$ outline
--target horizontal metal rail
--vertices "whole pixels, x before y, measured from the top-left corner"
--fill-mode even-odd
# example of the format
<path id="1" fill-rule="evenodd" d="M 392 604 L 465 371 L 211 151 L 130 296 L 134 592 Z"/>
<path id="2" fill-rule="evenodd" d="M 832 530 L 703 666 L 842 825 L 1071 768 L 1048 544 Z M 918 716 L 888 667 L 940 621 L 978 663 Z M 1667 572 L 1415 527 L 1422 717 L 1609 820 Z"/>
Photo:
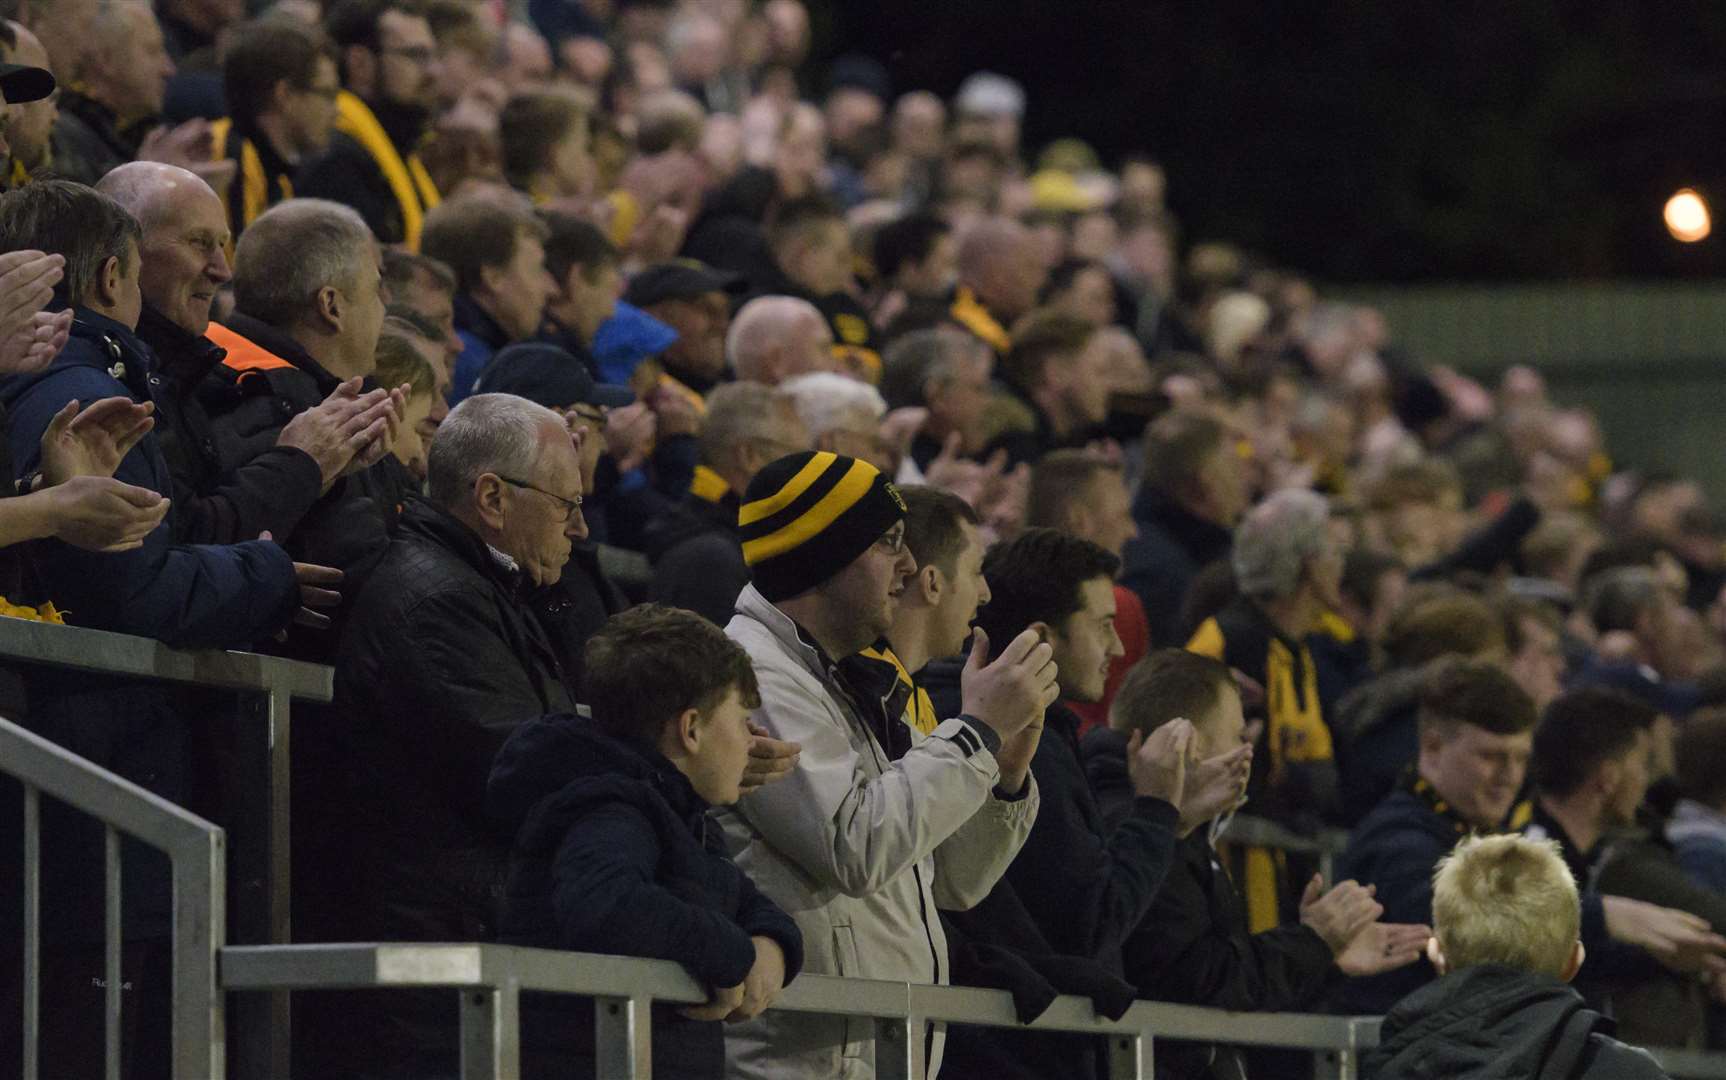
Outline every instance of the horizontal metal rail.
<path id="1" fill-rule="evenodd" d="M 707 1000 L 706 992 L 680 965 L 660 960 L 474 944 L 345 944 L 232 947 L 221 951 L 222 984 L 229 991 L 442 987 L 463 990 L 464 1077 L 506 1078 L 516 1075 L 502 1063 L 519 1061 L 519 1034 L 513 1027 L 521 992 L 567 993 L 597 998 L 600 1060 L 615 1063 L 603 1076 L 646 1076 L 650 1003 L 694 1004 Z M 1119 1021 L 1098 1016 L 1087 998 L 1063 995 L 1030 1024 L 1020 1023 L 1009 992 L 981 988 L 922 985 L 805 974 L 799 977 L 774 1003 L 774 1010 L 873 1018 L 886 1043 L 877 1041 L 877 1073 L 882 1076 L 919 1076 L 924 1040 L 911 1036 L 928 1023 L 953 1023 L 1109 1037 L 1114 1076 L 1150 1076 L 1151 1042 L 1156 1038 L 1286 1047 L 1335 1053 L 1335 1076 L 1353 1076 L 1355 1054 L 1376 1042 L 1378 1018 L 1266 1013 L 1247 1014 L 1152 1002 L 1136 1002 Z"/>
<path id="2" fill-rule="evenodd" d="M 38 1020 L 41 960 L 40 901 L 40 797 L 46 795 L 104 823 L 105 933 L 106 989 L 103 1027 L 107 1076 L 118 1076 L 120 1016 L 120 861 L 118 835 L 124 833 L 169 856 L 172 879 L 172 1047 L 174 1080 L 207 1080 L 225 1075 L 224 1002 L 217 983 L 217 949 L 225 941 L 224 904 L 225 859 L 223 830 L 193 814 L 7 720 L 0 718 L 0 771 L 23 784 L 25 925 L 23 959 L 25 1080 L 36 1080 L 40 1064 Z"/>
<path id="3" fill-rule="evenodd" d="M 241 770 L 229 787 L 245 795 L 229 807 L 226 820 L 234 846 L 232 928 L 236 939 L 251 942 L 291 941 L 291 863 L 290 746 L 292 735 L 292 700 L 327 703 L 334 697 L 332 668 L 253 653 L 176 650 L 152 639 L 85 628 L 0 617 L 0 660 L 115 676 L 160 681 L 236 692 L 242 709 L 234 735 Z M 287 1080 L 289 1069 L 287 1034 L 290 1020 L 286 995 L 242 1002 L 236 1009 L 234 1046 L 237 1065 L 249 1078 Z"/>

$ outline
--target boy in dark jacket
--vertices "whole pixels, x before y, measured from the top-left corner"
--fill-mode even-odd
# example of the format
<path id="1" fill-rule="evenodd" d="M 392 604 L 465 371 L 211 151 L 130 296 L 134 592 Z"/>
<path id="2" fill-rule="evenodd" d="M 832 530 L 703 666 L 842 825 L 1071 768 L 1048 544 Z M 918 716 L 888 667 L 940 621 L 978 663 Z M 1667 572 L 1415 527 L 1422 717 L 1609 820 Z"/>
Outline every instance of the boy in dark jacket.
<path id="1" fill-rule="evenodd" d="M 1555 844 L 1510 835 L 1464 839 L 1439 865 L 1433 883 L 1433 937 L 1427 953 L 1442 978 L 1401 1000 L 1384 1019 L 1379 1047 L 1367 1055 L 1364 1071 L 1378 1080 L 1529 1078 L 1533 1080 L 1653 1080 L 1666 1076 L 1650 1055 L 1612 1039 L 1613 1023 L 1586 1007 L 1580 995 L 1566 985 L 1582 966 L 1581 911 L 1576 885 Z"/>
<path id="2" fill-rule="evenodd" d="M 749 657 L 714 626 L 691 612 L 649 604 L 616 616 L 587 644 L 586 689 L 594 720 L 556 713 L 528 723 L 513 735 L 496 758 L 487 792 L 488 812 L 517 833 L 501 920 L 501 937 L 507 943 L 675 960 L 709 988 L 709 1003 L 679 1009 L 656 1006 L 652 1030 L 655 1073 L 698 1080 L 724 1073 L 723 1035 L 718 1020 L 747 1020 L 762 1012 L 801 966 L 802 940 L 795 923 L 728 858 L 706 811 L 738 799 L 752 742 L 746 716 L 760 701 Z M 591 1007 L 574 999 L 545 996 L 527 1011 L 523 1077 L 593 1075 Z"/>

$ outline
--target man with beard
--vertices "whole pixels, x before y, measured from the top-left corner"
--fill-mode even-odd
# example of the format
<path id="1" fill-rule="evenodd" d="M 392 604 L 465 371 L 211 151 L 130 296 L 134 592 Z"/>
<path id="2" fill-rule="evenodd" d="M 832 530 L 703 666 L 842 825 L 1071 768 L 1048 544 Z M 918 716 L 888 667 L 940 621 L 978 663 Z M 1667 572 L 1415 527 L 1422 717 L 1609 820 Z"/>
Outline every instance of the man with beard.
<path id="1" fill-rule="evenodd" d="M 433 104 L 439 63 L 436 42 L 425 16 L 406 0 L 340 0 L 327 14 L 324 27 L 337 48 L 344 90 L 338 94 L 336 128 L 328 152 L 302 167 L 295 184 L 296 195 L 328 198 L 355 208 L 381 242 L 417 247 L 424 214 L 440 202 L 439 194 L 417 153 Z"/>

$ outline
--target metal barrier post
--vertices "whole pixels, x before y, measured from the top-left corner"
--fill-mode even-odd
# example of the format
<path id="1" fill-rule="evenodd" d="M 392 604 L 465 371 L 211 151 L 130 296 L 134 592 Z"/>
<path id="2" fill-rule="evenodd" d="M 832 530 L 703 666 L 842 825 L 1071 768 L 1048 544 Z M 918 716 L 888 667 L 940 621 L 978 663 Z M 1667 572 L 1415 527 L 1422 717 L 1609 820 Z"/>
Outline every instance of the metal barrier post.
<path id="1" fill-rule="evenodd" d="M 121 879 L 119 833 L 111 824 L 104 827 L 104 876 L 105 886 L 104 909 L 105 922 L 104 945 L 104 1056 L 106 1080 L 120 1080 L 121 1037 L 120 1033 L 122 976 L 121 958 L 122 936 L 121 903 Z"/>
<path id="2" fill-rule="evenodd" d="M 23 1080 L 37 1080 L 39 1073 L 39 1035 L 40 1009 L 39 990 L 40 966 L 40 806 L 38 789 L 26 782 L 23 787 L 24 860 L 23 873 L 24 946 L 23 965 Z"/>
<path id="3" fill-rule="evenodd" d="M 912 1017 L 886 1017 L 875 1019 L 875 1074 L 878 1080 L 911 1080 L 924 1076 L 922 1022 Z"/>
<path id="4" fill-rule="evenodd" d="M 519 989 L 512 983 L 501 986 L 460 991 L 461 1011 L 461 1080 L 520 1080 Z M 598 1075 L 610 1075 L 602 1071 Z"/>
<path id="5" fill-rule="evenodd" d="M 651 1000 L 644 996 L 595 998 L 596 1076 L 615 1077 L 619 1080 L 648 1080 L 652 1075 L 651 1044 Z"/>
<path id="6" fill-rule="evenodd" d="M 1109 1038 L 1109 1080 L 1145 1080 L 1155 1074 L 1152 1066 L 1153 1040 L 1147 1036 L 1122 1034 Z"/>

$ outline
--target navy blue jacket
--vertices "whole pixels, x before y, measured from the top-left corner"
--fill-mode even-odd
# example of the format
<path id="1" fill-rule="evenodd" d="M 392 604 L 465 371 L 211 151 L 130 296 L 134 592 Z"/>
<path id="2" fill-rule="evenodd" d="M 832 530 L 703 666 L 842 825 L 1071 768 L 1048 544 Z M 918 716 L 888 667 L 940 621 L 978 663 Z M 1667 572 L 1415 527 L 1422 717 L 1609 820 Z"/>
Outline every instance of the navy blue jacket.
<path id="1" fill-rule="evenodd" d="M 177 505 L 140 548 L 119 554 L 86 551 L 52 538 L 28 545 L 40 593 L 53 600 L 72 624 L 154 638 L 181 648 L 245 648 L 287 625 L 299 603 L 292 562 L 278 544 L 255 541 L 223 547 L 174 543 Z M 33 731 L 181 806 L 194 800 L 192 714 L 210 709 L 208 700 L 189 707 L 186 690 L 164 685 L 31 667 L 25 671 Z M 112 395 L 150 401 L 155 358 L 126 326 L 79 308 L 67 346 L 47 369 L 0 382 L 9 420 L 8 446 L 19 477 L 38 469 L 40 437 L 55 414 L 72 399 L 87 404 Z M 51 940 L 101 940 L 101 830 L 49 799 L 44 805 L 43 874 L 44 931 Z M 164 936 L 171 921 L 171 894 L 165 860 L 128 841 L 122 845 L 123 913 L 128 936 Z M 154 431 L 125 456 L 116 474 L 118 480 L 173 496 L 172 479 Z M 16 846 L 16 831 L 0 821 L 0 877 L 4 877 Z M 17 801 L 0 797 L 9 819 Z M 6 889 L 0 916 L 14 899 Z"/>
<path id="2" fill-rule="evenodd" d="M 802 941 L 795 923 L 730 860 L 704 801 L 681 773 L 657 752 L 607 735 L 586 719 L 557 713 L 524 723 L 499 752 L 487 787 L 487 810 L 500 824 L 515 828 L 516 838 L 499 924 L 505 943 L 674 960 L 709 987 L 741 984 L 754 962 L 753 935 L 772 937 L 785 950 L 787 982 L 801 969 Z M 568 998 L 550 1000 L 530 1015 L 524 1076 L 591 1073 L 591 1004 Z M 684 1020 L 672 1009 L 655 1009 L 653 1028 L 655 1070 L 685 1078 L 721 1077 L 724 1069 L 722 1024 Z"/>
<path id="3" fill-rule="evenodd" d="M 1230 530 L 1195 517 L 1161 492 L 1148 487 L 1140 492 L 1132 510 L 1139 534 L 1125 545 L 1120 582 L 1140 596 L 1149 623 L 1153 648 L 1184 647 L 1195 627 L 1185 625 L 1182 617 L 1184 600 L 1193 580 L 1204 567 L 1217 560 L 1228 557 L 1233 542 Z"/>
<path id="4" fill-rule="evenodd" d="M 1437 864 L 1470 830 L 1457 817 L 1436 812 L 1427 800 L 1406 785 L 1396 789 L 1357 825 L 1336 868 L 1336 878 L 1376 886 L 1376 899 L 1385 908 L 1380 920 L 1386 923 L 1432 924 L 1432 876 Z M 1334 1000 L 1340 1011 L 1356 1015 L 1382 1014 L 1403 997 L 1432 980 L 1435 972 L 1425 959 L 1382 975 L 1350 979 L 1343 983 Z M 1606 932 L 1604 911 L 1598 894 L 1586 890 L 1582 895 L 1581 939 L 1597 965 L 1634 962 L 1625 955 L 1630 948 L 1613 944 Z"/>

